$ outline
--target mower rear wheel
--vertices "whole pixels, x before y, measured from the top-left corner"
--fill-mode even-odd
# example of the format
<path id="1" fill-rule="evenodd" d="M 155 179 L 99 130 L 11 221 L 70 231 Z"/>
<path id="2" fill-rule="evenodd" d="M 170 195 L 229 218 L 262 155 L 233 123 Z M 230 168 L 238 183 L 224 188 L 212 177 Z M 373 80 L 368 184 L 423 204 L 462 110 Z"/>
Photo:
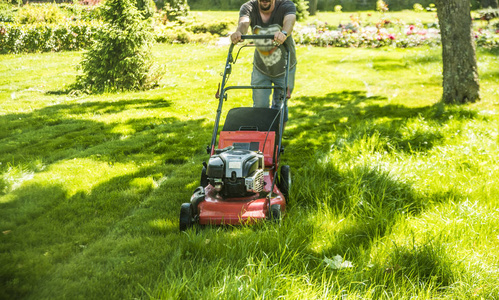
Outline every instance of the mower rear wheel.
<path id="1" fill-rule="evenodd" d="M 277 183 L 277 185 L 282 194 L 284 195 L 286 202 L 289 202 L 289 192 L 291 187 L 291 183 L 290 166 L 288 165 L 282 165 L 280 169 L 279 177 Z"/>
<path id="2" fill-rule="evenodd" d="M 281 213 L 281 205 L 277 204 L 273 204 L 275 205 L 271 205 L 270 210 L 270 220 L 276 222 L 280 222 L 282 214 Z"/>
<path id="3" fill-rule="evenodd" d="M 193 213 L 192 204 L 190 203 L 183 203 L 181 206 L 180 214 L 179 227 L 180 231 L 184 231 L 193 226 Z"/>

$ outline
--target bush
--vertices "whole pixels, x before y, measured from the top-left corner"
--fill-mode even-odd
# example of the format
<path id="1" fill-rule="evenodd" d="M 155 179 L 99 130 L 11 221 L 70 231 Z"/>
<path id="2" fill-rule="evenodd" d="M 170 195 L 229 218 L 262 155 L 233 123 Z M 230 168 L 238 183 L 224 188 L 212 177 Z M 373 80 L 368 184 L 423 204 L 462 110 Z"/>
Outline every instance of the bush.
<path id="1" fill-rule="evenodd" d="M 413 10 L 418 13 L 423 12 L 424 12 L 424 9 L 422 5 L 418 3 L 417 3 L 413 5 Z"/>
<path id="2" fill-rule="evenodd" d="M 92 44 L 95 37 L 102 29 L 102 24 L 98 23 L 82 22 L 67 22 L 60 24 L 26 24 L 0 23 L 0 54 L 13 53 L 40 52 L 50 52 L 76 50 L 81 50 L 87 48 Z"/>
<path id="3" fill-rule="evenodd" d="M 92 21 L 103 20 L 100 12 L 101 6 L 99 5 L 84 5 L 73 3 L 75 4 L 62 3 L 57 5 L 64 14 L 65 14 L 68 19 L 73 20 L 79 20 Z"/>
<path id="4" fill-rule="evenodd" d="M 14 6 L 8 3 L 1 0 L 0 1 L 0 22 L 14 22 L 17 7 Z"/>
<path id="5" fill-rule="evenodd" d="M 153 17 L 156 11 L 156 5 L 154 1 L 155 0 L 136 0 L 137 2 L 137 8 L 145 19 L 148 19 Z"/>
<path id="6" fill-rule="evenodd" d="M 166 14 L 167 20 L 171 21 L 175 21 L 183 17 L 188 16 L 190 8 L 188 4 L 187 5 L 187 0 L 158 0 L 156 3 L 157 8 L 162 10 L 167 13 Z"/>
<path id="7" fill-rule="evenodd" d="M 65 16 L 57 6 L 52 4 L 26 4 L 19 9 L 16 16 L 16 21 L 22 24 L 45 23 L 58 23 L 63 21 Z"/>
<path id="8" fill-rule="evenodd" d="M 296 13 L 297 20 L 302 20 L 306 19 L 309 15 L 308 7 L 308 1 L 306 0 L 292 0 L 294 3 L 296 7 L 297 12 Z"/>
<path id="9" fill-rule="evenodd" d="M 209 33 L 215 35 L 219 35 L 219 36 L 227 34 L 230 27 L 234 25 L 235 23 L 236 22 L 223 21 L 219 21 L 221 22 L 201 23 L 197 23 L 187 26 L 187 30 L 192 32 L 195 33 Z"/>
<path id="10" fill-rule="evenodd" d="M 157 79 L 151 70 L 153 66 L 150 49 L 153 42 L 153 37 L 148 24 L 141 15 L 132 0 L 106 0 L 102 12 L 104 22 L 103 29 L 92 48 L 84 54 L 84 58 L 80 65 L 84 74 L 77 77 L 77 88 L 90 92 L 96 92 L 126 90 L 141 90 L 149 88 L 155 85 Z"/>

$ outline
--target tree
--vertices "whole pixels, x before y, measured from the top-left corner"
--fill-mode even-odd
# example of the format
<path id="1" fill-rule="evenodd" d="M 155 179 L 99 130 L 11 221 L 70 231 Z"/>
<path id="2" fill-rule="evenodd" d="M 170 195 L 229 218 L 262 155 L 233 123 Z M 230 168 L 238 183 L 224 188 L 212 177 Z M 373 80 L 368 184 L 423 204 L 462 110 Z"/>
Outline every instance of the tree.
<path id="1" fill-rule="evenodd" d="M 312 16 L 316 15 L 317 9 L 318 0 L 309 0 L 309 8 L 308 10 L 310 15 Z"/>
<path id="2" fill-rule="evenodd" d="M 152 59 L 150 51 L 154 40 L 150 28 L 150 23 L 144 17 L 146 10 L 138 11 L 134 0 L 107 0 L 104 4 L 102 12 L 104 23 L 103 29 L 92 48 L 84 54 L 80 66 L 84 74 L 77 79 L 77 85 L 80 89 L 97 92 L 123 90 L 143 90 L 155 85 L 158 78 L 152 71 Z"/>
<path id="3" fill-rule="evenodd" d="M 442 43 L 443 77 L 443 95 L 442 99 L 444 103 L 464 103 L 479 101 L 479 86 L 475 46 L 473 36 L 470 4 L 470 0 L 436 0 L 437 14 L 439 21 Z"/>

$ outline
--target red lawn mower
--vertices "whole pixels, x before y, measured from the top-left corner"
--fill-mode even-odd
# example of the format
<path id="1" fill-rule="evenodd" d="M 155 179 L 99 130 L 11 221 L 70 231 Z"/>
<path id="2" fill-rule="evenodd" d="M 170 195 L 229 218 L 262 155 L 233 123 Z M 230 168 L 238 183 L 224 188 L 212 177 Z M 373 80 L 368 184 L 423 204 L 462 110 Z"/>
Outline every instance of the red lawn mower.
<path id="1" fill-rule="evenodd" d="M 179 228 L 182 232 L 195 224 L 208 225 L 232 225 L 249 224 L 262 220 L 270 220 L 279 221 L 284 214 L 286 203 L 289 199 L 289 192 L 291 180 L 289 165 L 279 166 L 280 154 L 284 151 L 281 144 L 284 120 L 284 110 L 287 104 L 286 89 L 288 80 L 290 56 L 287 50 L 285 78 L 285 86 L 226 86 L 228 78 L 242 48 L 256 46 L 252 44 L 240 46 L 235 61 L 232 54 L 235 44 L 231 44 L 229 50 L 222 80 L 217 96 L 219 101 L 211 143 L 207 148 L 207 152 L 210 156 L 208 163 L 204 162 L 201 174 L 200 186 L 195 190 L 189 203 L 181 204 Z M 239 107 L 231 109 L 227 114 L 222 130 L 218 132 L 223 103 L 227 98 L 227 91 L 234 89 L 270 89 L 281 92 L 282 98 L 280 109 L 252 107 Z M 273 40 L 273 35 L 243 35 L 242 39 L 260 39 Z M 216 147 L 218 134 L 219 139 Z"/>

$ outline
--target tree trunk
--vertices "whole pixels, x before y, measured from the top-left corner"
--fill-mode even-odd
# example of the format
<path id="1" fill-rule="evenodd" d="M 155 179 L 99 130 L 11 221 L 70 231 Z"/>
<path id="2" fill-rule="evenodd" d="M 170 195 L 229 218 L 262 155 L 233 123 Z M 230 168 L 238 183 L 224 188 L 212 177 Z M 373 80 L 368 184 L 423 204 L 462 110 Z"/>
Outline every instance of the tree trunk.
<path id="1" fill-rule="evenodd" d="M 479 101 L 479 84 L 474 40 L 471 19 L 470 0 L 436 0 L 437 14 L 439 21 L 442 43 L 443 77 L 443 92 L 442 101 L 449 104 L 453 103 L 458 104 Z"/>
<path id="2" fill-rule="evenodd" d="M 309 12 L 311 16 L 312 16 L 316 15 L 317 9 L 318 0 L 311 0 L 307 1 L 309 2 Z"/>

